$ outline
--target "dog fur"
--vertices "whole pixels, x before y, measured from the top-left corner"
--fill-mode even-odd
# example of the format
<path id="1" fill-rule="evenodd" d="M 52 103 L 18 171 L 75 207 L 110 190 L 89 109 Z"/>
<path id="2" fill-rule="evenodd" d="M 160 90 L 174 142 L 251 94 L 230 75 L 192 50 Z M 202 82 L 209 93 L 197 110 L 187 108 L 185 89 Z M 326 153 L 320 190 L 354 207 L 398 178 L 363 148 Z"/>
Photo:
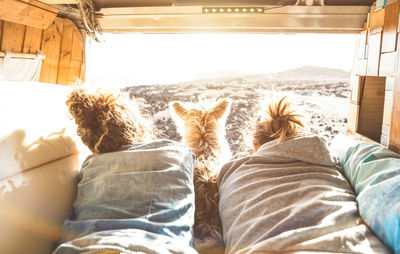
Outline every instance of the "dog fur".
<path id="1" fill-rule="evenodd" d="M 229 114 L 231 106 L 231 99 L 225 99 L 218 102 L 211 107 L 207 107 L 204 102 L 197 105 L 193 105 L 188 106 L 179 102 L 171 102 L 169 106 L 174 119 L 183 138 L 183 142 L 189 147 L 196 156 L 196 165 L 194 171 L 195 205 L 194 247 L 201 252 L 208 252 L 206 250 L 213 252 L 219 252 L 215 249 L 223 249 L 222 228 L 218 207 L 219 199 L 217 180 L 219 172 L 221 166 L 231 158 L 231 152 L 228 144 L 225 138 L 225 129 L 226 119 Z"/>

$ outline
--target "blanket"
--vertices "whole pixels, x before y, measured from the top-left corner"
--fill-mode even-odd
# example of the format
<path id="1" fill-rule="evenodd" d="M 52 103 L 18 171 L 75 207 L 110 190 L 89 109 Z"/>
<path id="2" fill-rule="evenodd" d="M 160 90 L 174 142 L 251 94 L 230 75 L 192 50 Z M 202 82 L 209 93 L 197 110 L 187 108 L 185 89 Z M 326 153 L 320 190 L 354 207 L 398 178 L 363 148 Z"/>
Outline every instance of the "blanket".
<path id="1" fill-rule="evenodd" d="M 288 253 L 305 252 L 340 253 L 388 253 L 387 249 L 363 222 L 360 218 L 356 201 L 356 195 L 331 156 L 323 139 L 314 135 L 295 136 L 281 143 L 274 141 L 264 144 L 255 154 L 231 161 L 222 167 L 219 177 L 220 205 L 219 209 L 223 225 L 223 233 L 228 253 L 275 253 L 279 252 Z"/>
<path id="2" fill-rule="evenodd" d="M 91 156 L 85 161 L 78 176 L 78 190 L 76 199 L 74 203 L 74 217 L 64 223 L 61 238 L 62 243 L 53 253 L 80 253 L 86 251 L 96 251 L 105 250 L 126 253 L 197 253 L 191 248 L 192 236 L 192 226 L 194 222 L 194 199 L 193 180 L 194 156 L 188 148 L 178 143 L 167 140 L 157 140 L 150 143 L 137 144 L 124 151 L 114 152 Z"/>

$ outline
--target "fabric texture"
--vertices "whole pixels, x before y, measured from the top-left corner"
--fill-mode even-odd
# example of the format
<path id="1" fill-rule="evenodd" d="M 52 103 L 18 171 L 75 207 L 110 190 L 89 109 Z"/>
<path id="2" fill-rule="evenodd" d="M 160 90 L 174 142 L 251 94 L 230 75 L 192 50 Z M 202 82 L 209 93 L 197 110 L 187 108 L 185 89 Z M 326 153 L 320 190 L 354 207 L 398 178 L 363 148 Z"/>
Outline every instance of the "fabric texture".
<path id="1" fill-rule="evenodd" d="M 227 248 L 227 253 L 275 253 L 283 251 L 287 253 L 302 252 L 351 253 L 388 253 L 387 249 L 361 220 L 358 212 L 355 194 L 350 185 L 340 171 L 330 153 L 323 139 L 313 135 L 295 137 L 280 143 L 274 141 L 264 144 L 257 152 L 252 155 L 231 161 L 222 168 L 219 178 L 220 204 L 219 208 L 223 225 L 224 238 Z"/>
<path id="2" fill-rule="evenodd" d="M 346 177 L 350 180 L 357 193 L 357 199 L 361 216 L 380 239 L 396 253 L 400 253 L 400 156 L 379 144 L 353 140 L 349 141 L 347 137 L 339 137 L 332 142 L 331 148 L 332 152 L 343 166 Z"/>
<path id="3" fill-rule="evenodd" d="M 35 81 L 35 82 L 39 81 L 42 61 L 43 57 L 42 55 L 37 55 L 36 59 L 30 59 L 14 58 L 12 52 L 6 52 L 6 56 L 4 58 L 0 58 L 0 80 L 19 81 Z"/>
<path id="4" fill-rule="evenodd" d="M 83 161 L 88 156 L 87 149 L 76 133 L 76 124 L 69 116 L 65 100 L 73 88 L 64 86 L 34 82 L 8 81 L 0 81 L 0 114 L 1 118 L 0 137 L 0 253 L 9 254 L 19 253 L 40 254 L 51 253 L 62 228 L 65 219 L 69 218 L 72 213 L 72 205 L 75 198 L 77 185 L 76 179 Z"/>
<path id="5" fill-rule="evenodd" d="M 77 253 L 90 250 L 115 250 L 129 252 L 137 251 L 147 253 L 164 253 L 168 250 L 178 253 L 189 253 L 195 251 L 191 248 L 192 236 L 192 226 L 194 222 L 194 195 L 193 182 L 194 156 L 188 148 L 179 143 L 167 140 L 157 140 L 152 142 L 135 145 L 128 150 L 103 154 L 89 157 L 84 163 L 78 178 L 78 193 L 74 205 L 74 217 L 64 223 L 61 239 L 69 242 L 62 244 L 56 249 L 55 253 Z"/>

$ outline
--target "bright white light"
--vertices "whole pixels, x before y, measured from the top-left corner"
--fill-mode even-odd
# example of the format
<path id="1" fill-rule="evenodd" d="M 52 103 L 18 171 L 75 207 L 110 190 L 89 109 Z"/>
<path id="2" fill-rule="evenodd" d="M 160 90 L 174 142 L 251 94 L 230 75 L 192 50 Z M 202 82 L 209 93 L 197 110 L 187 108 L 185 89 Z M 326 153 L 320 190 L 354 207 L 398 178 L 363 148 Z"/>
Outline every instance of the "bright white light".
<path id="1" fill-rule="evenodd" d="M 342 69 L 347 71 L 352 68 L 354 58 L 356 35 L 312 34 L 188 34 L 107 34 L 103 43 L 91 43 L 88 50 L 87 61 L 88 82 L 107 82 L 111 85 L 160 84 L 165 84 L 198 79 L 205 73 L 214 73 L 222 71 L 246 73 L 272 73 L 309 65 Z"/>

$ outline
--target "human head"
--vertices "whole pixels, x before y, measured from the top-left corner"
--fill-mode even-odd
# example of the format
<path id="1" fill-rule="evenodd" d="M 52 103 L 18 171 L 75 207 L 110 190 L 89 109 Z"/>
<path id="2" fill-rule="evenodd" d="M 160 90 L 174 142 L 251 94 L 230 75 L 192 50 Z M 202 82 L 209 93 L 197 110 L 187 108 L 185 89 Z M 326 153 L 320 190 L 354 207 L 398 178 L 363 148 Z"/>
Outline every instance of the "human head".
<path id="1" fill-rule="evenodd" d="M 285 102 L 286 96 L 279 100 L 279 102 L 273 102 L 268 105 L 267 114 L 261 121 L 257 122 L 253 135 L 253 147 L 256 152 L 260 146 L 270 141 L 277 139 L 281 142 L 282 141 L 289 136 L 299 133 L 300 129 L 304 127 L 304 125 L 300 119 L 301 115 L 295 113 L 295 111 L 291 109 L 291 103 L 286 101 Z"/>
<path id="2" fill-rule="evenodd" d="M 153 133 L 153 128 L 149 121 L 142 116 L 139 109 L 134 100 L 130 100 L 126 94 L 114 94 L 114 93 L 100 90 L 92 91 L 80 88 L 76 88 L 70 93 L 66 102 L 70 113 L 75 119 L 75 121 L 78 126 L 78 134 L 85 145 L 95 154 L 99 154 L 121 150 L 124 146 L 143 141 L 152 137 Z"/>

